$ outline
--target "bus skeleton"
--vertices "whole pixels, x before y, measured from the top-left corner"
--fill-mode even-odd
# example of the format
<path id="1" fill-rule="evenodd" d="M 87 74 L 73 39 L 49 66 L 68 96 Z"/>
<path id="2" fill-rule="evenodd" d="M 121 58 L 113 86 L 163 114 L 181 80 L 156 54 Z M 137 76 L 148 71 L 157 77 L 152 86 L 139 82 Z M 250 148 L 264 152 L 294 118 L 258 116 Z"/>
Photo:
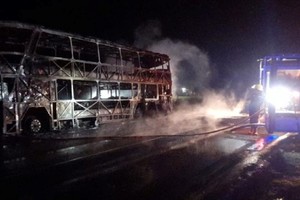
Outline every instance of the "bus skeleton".
<path id="1" fill-rule="evenodd" d="M 84 37 L 77 35 L 49 29 L 43 27 L 14 22 L 0 22 L 0 112 L 1 120 L 0 125 L 1 133 L 37 133 L 52 130 L 98 126 L 103 123 L 132 119 L 150 111 L 162 110 L 166 112 L 171 108 L 172 98 L 172 84 L 169 59 L 167 55 L 156 53 L 122 45 L 90 37 Z"/>

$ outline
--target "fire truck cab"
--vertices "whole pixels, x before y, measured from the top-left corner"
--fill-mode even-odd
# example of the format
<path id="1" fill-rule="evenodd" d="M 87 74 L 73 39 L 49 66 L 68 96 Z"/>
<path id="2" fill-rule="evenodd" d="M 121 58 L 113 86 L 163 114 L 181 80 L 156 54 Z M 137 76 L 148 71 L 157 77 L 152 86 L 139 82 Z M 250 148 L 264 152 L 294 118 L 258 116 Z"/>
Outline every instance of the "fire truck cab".
<path id="1" fill-rule="evenodd" d="M 265 117 L 266 127 L 269 133 L 276 132 L 300 132 L 300 63 L 300 55 L 291 54 L 291 55 L 267 56 L 259 60 L 260 66 L 260 83 L 263 85 L 265 97 Z"/>

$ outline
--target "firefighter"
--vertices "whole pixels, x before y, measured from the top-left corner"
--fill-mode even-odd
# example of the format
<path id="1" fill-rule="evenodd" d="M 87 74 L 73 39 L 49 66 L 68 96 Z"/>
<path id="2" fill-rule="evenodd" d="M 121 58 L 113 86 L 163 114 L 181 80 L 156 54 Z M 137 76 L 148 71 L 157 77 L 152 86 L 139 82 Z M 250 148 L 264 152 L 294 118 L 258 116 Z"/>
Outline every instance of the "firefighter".
<path id="1" fill-rule="evenodd" d="M 248 107 L 250 122 L 251 126 L 250 133 L 251 134 L 257 135 L 257 125 L 254 125 L 258 123 L 261 110 L 264 101 L 263 94 L 263 89 L 262 85 L 258 84 L 256 84 L 251 87 L 248 98 L 249 103 Z"/>

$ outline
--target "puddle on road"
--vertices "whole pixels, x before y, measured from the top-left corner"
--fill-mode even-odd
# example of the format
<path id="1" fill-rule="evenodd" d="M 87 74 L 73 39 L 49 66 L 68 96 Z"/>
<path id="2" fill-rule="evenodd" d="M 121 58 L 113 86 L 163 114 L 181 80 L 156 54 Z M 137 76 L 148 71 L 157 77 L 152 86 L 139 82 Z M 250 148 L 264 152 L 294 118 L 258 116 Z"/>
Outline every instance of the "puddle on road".
<path id="1" fill-rule="evenodd" d="M 218 138 L 217 142 L 216 142 L 217 147 L 223 152 L 227 154 L 233 153 L 233 152 L 242 147 L 250 143 L 249 142 L 249 141 L 240 140 L 228 138 Z"/>
<path id="2" fill-rule="evenodd" d="M 285 161 L 286 162 L 290 165 L 295 166 L 293 167 L 299 168 L 300 164 L 300 152 L 283 152 L 283 157 Z"/>

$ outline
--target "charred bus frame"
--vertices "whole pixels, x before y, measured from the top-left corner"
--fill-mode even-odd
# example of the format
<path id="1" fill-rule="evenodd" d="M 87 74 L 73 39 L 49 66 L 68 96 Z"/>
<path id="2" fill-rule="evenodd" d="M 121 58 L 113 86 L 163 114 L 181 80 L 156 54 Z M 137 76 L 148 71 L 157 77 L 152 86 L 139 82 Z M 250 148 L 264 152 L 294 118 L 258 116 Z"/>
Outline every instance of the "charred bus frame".
<path id="1" fill-rule="evenodd" d="M 36 133 L 51 130 L 96 126 L 103 123 L 131 119 L 138 116 L 142 113 L 147 113 L 147 110 L 163 110 L 167 111 L 170 107 L 172 99 L 172 86 L 169 57 L 165 55 L 121 45 L 106 41 L 48 29 L 43 27 L 13 22 L 0 22 L 0 87 L 1 133 L 16 133 L 27 132 Z"/>

